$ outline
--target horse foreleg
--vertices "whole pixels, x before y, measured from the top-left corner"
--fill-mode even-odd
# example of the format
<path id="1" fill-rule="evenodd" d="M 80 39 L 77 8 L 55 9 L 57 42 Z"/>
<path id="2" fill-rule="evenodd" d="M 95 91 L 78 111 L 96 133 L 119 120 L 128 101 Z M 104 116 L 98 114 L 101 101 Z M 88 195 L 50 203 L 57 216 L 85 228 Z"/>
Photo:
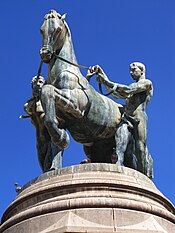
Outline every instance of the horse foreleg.
<path id="1" fill-rule="evenodd" d="M 42 107 L 43 107 L 45 114 L 44 123 L 51 137 L 51 141 L 62 150 L 68 146 L 70 142 L 69 136 L 65 130 L 58 127 L 59 126 L 59 122 L 58 122 L 56 117 L 55 102 L 55 96 L 54 87 L 50 85 L 46 85 L 42 87 L 41 97 Z"/>
<path id="2" fill-rule="evenodd" d="M 57 107 L 61 109 L 63 111 L 69 113 L 75 117 L 78 118 L 80 118 L 84 116 L 84 111 L 80 109 L 78 101 L 78 99 L 82 99 L 83 101 L 84 96 L 81 96 L 81 94 L 76 92 L 76 90 L 70 90 L 68 89 L 64 90 L 60 90 L 55 88 L 54 91 L 55 91 L 55 95 Z"/>
<path id="3" fill-rule="evenodd" d="M 55 169 L 53 170 L 58 169 L 62 168 L 62 160 L 63 150 L 61 150 L 56 146 L 52 144 L 51 146 L 52 150 L 52 163 L 50 169 L 50 170 Z"/>
<path id="4" fill-rule="evenodd" d="M 132 134 L 130 141 L 128 145 L 125 153 L 124 166 L 137 170 L 137 157 L 135 155 L 135 142 Z"/>
<path id="5" fill-rule="evenodd" d="M 44 170 L 42 171 L 47 172 L 48 172 L 48 171 L 62 168 L 62 158 L 63 150 L 62 150 L 57 146 L 56 146 L 51 142 L 50 142 L 47 148 L 48 149 L 47 152 L 44 162 Z"/>

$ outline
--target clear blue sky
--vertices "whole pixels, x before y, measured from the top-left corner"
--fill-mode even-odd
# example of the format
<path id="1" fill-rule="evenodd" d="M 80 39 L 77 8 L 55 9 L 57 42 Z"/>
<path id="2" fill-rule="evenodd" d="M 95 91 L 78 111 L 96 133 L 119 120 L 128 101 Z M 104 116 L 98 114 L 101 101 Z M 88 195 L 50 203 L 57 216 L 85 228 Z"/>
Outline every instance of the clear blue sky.
<path id="1" fill-rule="evenodd" d="M 146 64 L 148 78 L 152 80 L 154 87 L 154 95 L 149 104 L 147 111 L 149 119 L 148 126 L 148 146 L 154 160 L 155 184 L 165 196 L 175 203 L 175 155 L 174 151 L 175 141 L 174 135 L 175 131 L 174 117 L 175 111 L 175 96 L 174 92 L 175 84 L 175 78 L 174 74 L 175 64 L 175 0 L 90 0 L 86 1 L 78 0 L 14 0 L 0 0 L 1 13 L 0 26 L 0 35 L 1 85 L 0 98 L 1 102 L 0 115 L 1 128 L 0 139 L 1 144 L 0 195 L 0 215 L 15 197 L 14 183 L 18 182 L 23 185 L 42 173 L 38 163 L 35 145 L 35 131 L 29 119 L 19 120 L 19 115 L 24 114 L 23 107 L 26 100 L 30 98 L 31 94 L 30 82 L 32 77 L 36 75 L 40 60 L 39 51 L 41 44 L 40 28 L 45 14 L 52 8 L 62 14 L 68 12 L 66 20 L 70 27 L 78 62 L 87 66 L 98 64 L 103 68 L 111 80 L 119 83 L 128 84 L 132 82 L 129 72 L 129 64 L 134 61 L 140 61 Z M 71 146 L 64 152 L 63 166 L 77 164 L 85 157 L 81 145 L 71 140 Z M 45 64 L 42 75 L 47 78 L 47 68 Z M 93 86 L 97 88 L 96 82 L 92 82 Z"/>

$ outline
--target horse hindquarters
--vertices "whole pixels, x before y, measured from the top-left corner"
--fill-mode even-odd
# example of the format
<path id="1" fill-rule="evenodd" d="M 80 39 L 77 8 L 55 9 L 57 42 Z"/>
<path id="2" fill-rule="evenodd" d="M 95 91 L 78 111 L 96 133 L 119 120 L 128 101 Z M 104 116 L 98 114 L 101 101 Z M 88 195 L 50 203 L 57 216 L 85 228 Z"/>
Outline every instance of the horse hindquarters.
<path id="1" fill-rule="evenodd" d="M 41 94 L 41 101 L 43 109 L 44 109 L 45 115 L 44 123 L 48 131 L 51 138 L 51 141 L 62 150 L 69 146 L 70 141 L 69 136 L 65 130 L 58 127 L 59 126 L 59 122 L 58 122 L 56 117 L 55 100 L 55 96 L 54 87 L 51 85 L 46 85 L 44 86 L 43 86 Z"/>

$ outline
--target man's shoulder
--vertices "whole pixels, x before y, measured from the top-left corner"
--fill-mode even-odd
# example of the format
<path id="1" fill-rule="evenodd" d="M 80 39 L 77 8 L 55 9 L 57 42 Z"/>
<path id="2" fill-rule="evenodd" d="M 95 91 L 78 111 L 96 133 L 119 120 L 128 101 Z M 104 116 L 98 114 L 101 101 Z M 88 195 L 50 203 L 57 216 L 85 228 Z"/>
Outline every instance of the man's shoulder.
<path id="1" fill-rule="evenodd" d="M 152 86 L 152 84 L 151 80 L 147 79 L 143 79 L 141 80 L 137 83 L 141 83 L 147 85 Z"/>

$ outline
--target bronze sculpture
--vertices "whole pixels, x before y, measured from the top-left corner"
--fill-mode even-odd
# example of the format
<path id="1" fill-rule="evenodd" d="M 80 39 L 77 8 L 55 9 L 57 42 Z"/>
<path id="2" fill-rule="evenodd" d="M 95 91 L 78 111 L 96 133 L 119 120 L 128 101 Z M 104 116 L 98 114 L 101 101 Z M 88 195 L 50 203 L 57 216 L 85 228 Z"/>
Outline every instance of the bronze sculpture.
<path id="1" fill-rule="evenodd" d="M 51 137 L 52 142 L 58 146 L 62 150 L 66 148 L 69 144 L 69 137 L 65 129 L 68 129 L 74 139 L 84 145 L 85 151 L 91 162 L 111 162 L 111 157 L 115 143 L 115 134 L 117 126 L 121 120 L 121 113 L 119 109 L 119 105 L 110 99 L 98 93 L 94 89 L 89 83 L 86 78 L 83 77 L 78 68 L 60 59 L 58 56 L 76 64 L 76 59 L 72 43 L 70 31 L 63 17 L 53 10 L 45 16 L 44 22 L 41 28 L 41 32 L 43 40 L 43 45 L 40 54 L 43 61 L 48 64 L 48 75 L 47 84 L 43 86 L 41 94 L 41 101 L 45 114 L 45 119 L 44 123 Z M 108 146 L 104 147 L 105 142 Z"/>
<path id="2" fill-rule="evenodd" d="M 153 175 L 153 161 L 146 145 L 147 135 L 147 120 L 146 107 L 151 98 L 153 94 L 153 87 L 152 82 L 145 77 L 145 71 L 146 73 L 145 65 L 139 62 L 135 62 L 130 64 L 130 73 L 135 83 L 130 84 L 129 86 L 111 82 L 106 75 L 100 66 L 96 66 L 92 67 L 91 72 L 88 72 L 88 77 L 89 77 L 95 74 L 97 75 L 97 81 L 104 84 L 109 91 L 114 90 L 111 94 L 115 99 L 127 99 L 124 107 L 124 111 L 121 122 L 117 128 L 115 137 L 116 141 L 116 153 L 113 157 L 114 162 L 116 162 L 119 166 L 124 164 L 129 167 L 132 167 L 141 172 L 145 174 L 152 179 Z"/>
<path id="3" fill-rule="evenodd" d="M 65 20 L 65 15 L 62 16 L 52 9 L 44 18 L 44 22 L 40 29 L 42 36 L 42 47 L 40 51 L 41 59 L 48 64 L 48 77 L 45 84 L 42 87 L 39 95 L 39 99 L 44 116 L 38 127 L 39 132 L 38 135 L 42 135 L 43 127 L 48 139 L 46 144 L 50 143 L 58 148 L 58 157 L 55 157 L 56 153 L 50 154 L 51 162 L 47 169 L 42 166 L 45 172 L 49 167 L 55 169 L 60 167 L 60 165 L 52 166 L 53 158 L 60 160 L 63 150 L 68 147 L 70 142 L 68 133 L 65 131 L 68 130 L 73 138 L 78 142 L 83 144 L 85 153 L 88 159 L 87 162 L 99 162 L 114 163 L 116 162 L 120 165 L 124 165 L 140 171 L 151 178 L 152 176 L 152 167 L 149 152 L 147 158 L 137 152 L 138 147 L 134 145 L 138 143 L 135 132 L 131 134 L 129 142 L 121 154 L 119 151 L 121 149 L 118 141 L 121 140 L 121 132 L 125 126 L 123 114 L 127 115 L 126 108 L 107 97 L 100 94 L 88 83 L 88 78 L 97 73 L 97 81 L 104 83 L 105 75 L 100 67 L 96 67 L 90 68 L 88 73 L 87 78 L 83 77 L 78 67 L 73 47 L 70 30 Z M 116 89 L 116 85 L 108 80 L 108 87 L 113 89 L 114 95 L 118 95 L 126 99 L 126 95 Z M 39 161 L 42 161 L 42 154 L 46 157 L 46 152 L 40 153 Z M 136 127 L 127 119 L 131 127 Z M 39 145 L 40 137 L 36 137 Z M 131 114 L 127 117 L 132 118 Z M 137 123 L 136 119 L 132 120 Z M 147 147 L 144 149 L 148 152 Z M 37 130 L 37 124 L 35 126 Z"/>
<path id="4" fill-rule="evenodd" d="M 28 115 L 30 118 L 32 123 L 36 129 L 36 133 L 37 149 L 39 163 L 42 170 L 44 172 L 54 169 L 57 169 L 62 167 L 62 154 L 64 152 L 60 150 L 57 146 L 52 143 L 50 136 L 44 124 L 44 120 L 45 114 L 42 107 L 40 99 L 41 90 L 45 82 L 44 78 L 42 76 L 38 76 L 40 77 L 34 76 L 31 83 L 32 85 L 32 97 L 26 102 L 24 106 L 24 110 Z"/>

